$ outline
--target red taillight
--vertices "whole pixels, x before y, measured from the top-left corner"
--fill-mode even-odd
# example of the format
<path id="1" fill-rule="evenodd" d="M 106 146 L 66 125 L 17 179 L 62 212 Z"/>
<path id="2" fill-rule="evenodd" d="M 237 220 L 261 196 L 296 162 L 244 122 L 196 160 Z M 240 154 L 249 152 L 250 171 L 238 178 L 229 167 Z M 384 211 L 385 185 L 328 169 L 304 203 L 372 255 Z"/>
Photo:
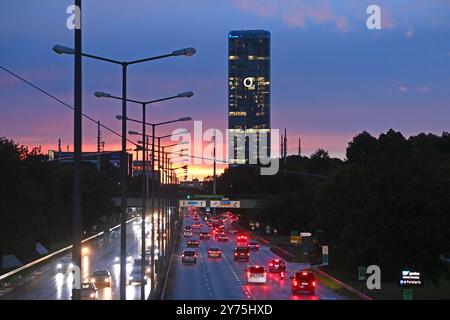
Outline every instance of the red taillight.
<path id="1" fill-rule="evenodd" d="M 309 274 L 307 272 L 303 272 L 303 273 L 301 274 L 305 276 Z"/>
<path id="2" fill-rule="evenodd" d="M 297 286 L 298 285 L 297 280 L 294 280 L 293 282 L 293 286 Z"/>
<path id="3" fill-rule="evenodd" d="M 234 253 L 235 256 L 237 256 L 237 253 Z"/>
<path id="4" fill-rule="evenodd" d="M 267 275 L 266 271 L 265 273 L 264 271 L 264 277 L 268 276 Z"/>
<path id="5" fill-rule="evenodd" d="M 273 266 L 273 263 L 270 263 L 269 266 Z"/>
<path id="6" fill-rule="evenodd" d="M 182 254 L 182 257 L 184 257 L 184 254 Z"/>
<path id="7" fill-rule="evenodd" d="M 247 277 L 249 278 L 251 274 L 250 272 L 247 272 Z"/>
<path id="8" fill-rule="evenodd" d="M 314 280 L 312 283 L 313 288 L 314 287 L 316 287 L 316 282 Z"/>
<path id="9" fill-rule="evenodd" d="M 247 253 L 247 256 L 251 255 L 249 254 L 251 253 Z"/>
<path id="10" fill-rule="evenodd" d="M 194 257 L 197 257 L 197 254 L 194 254 Z"/>

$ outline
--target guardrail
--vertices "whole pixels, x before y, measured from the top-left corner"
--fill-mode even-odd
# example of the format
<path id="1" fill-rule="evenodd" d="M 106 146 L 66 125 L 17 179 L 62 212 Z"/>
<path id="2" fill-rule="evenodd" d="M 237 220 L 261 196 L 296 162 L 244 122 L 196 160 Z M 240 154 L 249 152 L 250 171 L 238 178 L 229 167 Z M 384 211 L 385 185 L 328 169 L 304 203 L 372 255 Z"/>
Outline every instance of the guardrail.
<path id="1" fill-rule="evenodd" d="M 0 281 L 2 281 L 11 276 L 31 267 L 32 267 L 47 260 L 60 254 L 71 249 L 72 249 L 73 245 L 69 245 L 69 246 L 63 248 L 49 254 L 43 257 L 33 261 L 29 263 L 11 271 L 0 276 Z M 85 239 L 80 242 L 84 243 L 87 242 L 96 238 L 104 234 L 104 231 L 101 232 Z M 120 227 L 120 224 L 109 229 L 110 232 Z M 132 221 L 136 219 L 137 218 L 132 218 L 126 222 L 127 224 Z"/>

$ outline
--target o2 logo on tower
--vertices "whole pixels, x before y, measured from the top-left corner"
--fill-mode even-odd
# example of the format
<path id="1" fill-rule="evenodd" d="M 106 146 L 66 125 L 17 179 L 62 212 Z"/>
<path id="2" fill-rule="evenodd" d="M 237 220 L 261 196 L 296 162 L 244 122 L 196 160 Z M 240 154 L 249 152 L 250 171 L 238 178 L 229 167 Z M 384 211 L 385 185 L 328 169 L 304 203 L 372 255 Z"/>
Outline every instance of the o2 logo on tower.
<path id="1" fill-rule="evenodd" d="M 366 25 L 369 30 L 379 30 L 382 28 L 381 25 L 381 10 L 380 6 L 374 4 L 367 7 L 366 13 L 370 15 L 367 19 L 366 21 Z"/>
<path id="2" fill-rule="evenodd" d="M 248 77 L 243 80 L 243 82 L 244 86 L 250 90 L 254 90 L 255 89 L 255 85 L 254 84 L 255 78 L 253 77 Z"/>
<path id="3" fill-rule="evenodd" d="M 69 30 L 80 29 L 81 29 L 81 8 L 75 5 L 69 5 L 66 10 L 66 13 L 70 15 L 69 16 L 66 21 L 66 25 Z"/>

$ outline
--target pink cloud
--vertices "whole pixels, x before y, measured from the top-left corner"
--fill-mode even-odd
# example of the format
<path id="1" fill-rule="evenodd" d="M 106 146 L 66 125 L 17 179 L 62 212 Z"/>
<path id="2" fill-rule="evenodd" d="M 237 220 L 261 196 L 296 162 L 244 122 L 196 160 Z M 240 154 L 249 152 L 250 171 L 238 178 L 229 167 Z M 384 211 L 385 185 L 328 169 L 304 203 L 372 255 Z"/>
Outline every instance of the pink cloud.
<path id="1" fill-rule="evenodd" d="M 235 0 L 235 3 L 238 8 L 245 11 L 249 11 L 263 17 L 279 17 L 288 27 L 295 28 L 304 28 L 309 21 L 319 24 L 332 23 L 339 32 L 347 32 L 350 28 L 347 18 L 343 16 L 338 16 L 328 2 L 323 0 L 318 0 L 311 4 L 286 0 L 281 0 L 276 2 L 264 0 Z M 274 3 L 278 3 L 275 7 Z"/>
<path id="2" fill-rule="evenodd" d="M 427 93 L 431 92 L 431 88 L 427 86 L 421 86 L 416 89 L 418 91 L 416 92 L 423 93 Z"/>

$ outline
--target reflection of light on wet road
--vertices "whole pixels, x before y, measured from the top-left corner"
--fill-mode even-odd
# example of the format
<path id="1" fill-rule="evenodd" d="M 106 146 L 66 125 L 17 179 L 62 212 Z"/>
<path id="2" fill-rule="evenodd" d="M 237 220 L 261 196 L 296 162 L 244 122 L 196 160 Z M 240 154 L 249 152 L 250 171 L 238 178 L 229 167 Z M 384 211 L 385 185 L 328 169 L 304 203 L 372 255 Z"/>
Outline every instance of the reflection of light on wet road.
<path id="1" fill-rule="evenodd" d="M 85 255 L 82 259 L 83 259 L 82 264 L 83 262 L 83 282 L 89 282 L 89 276 L 90 272 L 89 267 L 89 256 Z"/>
<path id="2" fill-rule="evenodd" d="M 57 298 L 58 300 L 62 299 L 62 289 L 64 282 L 64 274 L 62 273 L 58 273 L 55 277 L 56 286 L 57 292 Z"/>

